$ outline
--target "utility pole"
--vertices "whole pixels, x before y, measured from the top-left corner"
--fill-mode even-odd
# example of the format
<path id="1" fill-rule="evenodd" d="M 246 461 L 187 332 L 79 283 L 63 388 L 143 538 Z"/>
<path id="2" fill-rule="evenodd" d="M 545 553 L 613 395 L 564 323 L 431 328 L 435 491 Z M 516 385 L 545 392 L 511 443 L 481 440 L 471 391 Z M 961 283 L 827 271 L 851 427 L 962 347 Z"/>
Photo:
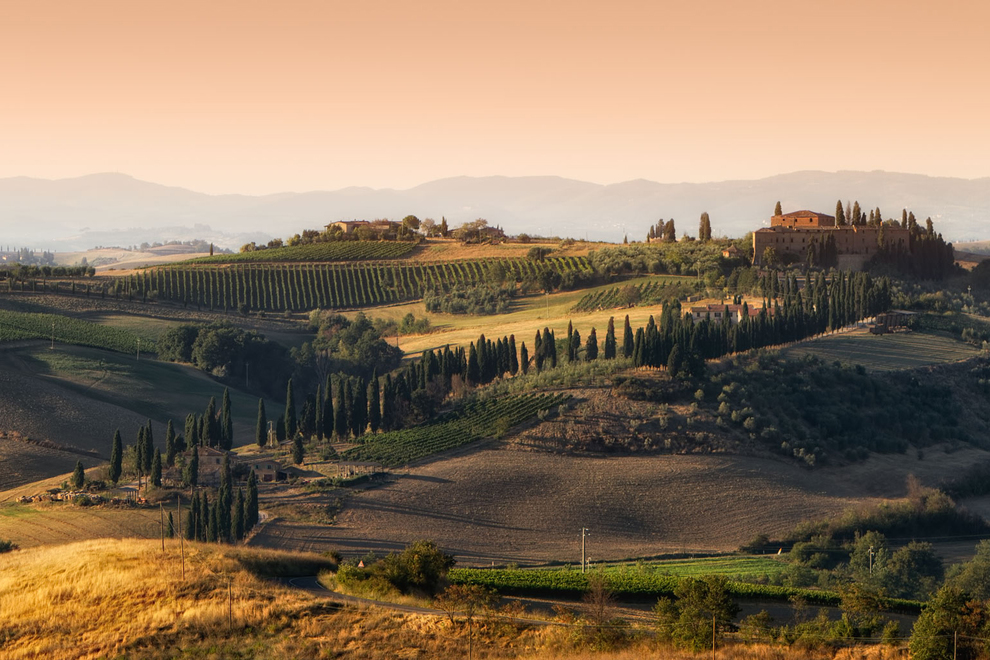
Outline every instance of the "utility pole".
<path id="1" fill-rule="evenodd" d="M 55 322 L 53 319 L 52 324 L 51 346 L 50 350 L 54 350 L 55 328 Z"/>
<path id="2" fill-rule="evenodd" d="M 712 660 L 715 660 L 716 656 L 716 618 L 714 613 L 712 617 L 713 621 L 713 625 L 712 646 Z"/>
<path id="3" fill-rule="evenodd" d="M 137 341 L 137 350 L 136 361 L 139 361 L 140 357 L 140 339 L 138 336 Z"/>
<path id="4" fill-rule="evenodd" d="M 585 573 L 586 569 L 586 543 L 585 539 L 589 534 L 588 528 L 582 527 L 581 532 L 581 561 L 582 573 Z"/>
<path id="5" fill-rule="evenodd" d="M 165 553 L 165 539 L 164 516 L 164 511 L 163 504 L 164 503 L 160 502 L 160 518 L 161 538 L 161 542 L 162 552 Z"/>
<path id="6" fill-rule="evenodd" d="M 870 545 L 869 552 L 869 572 L 872 576 L 873 566 L 873 560 L 875 552 L 874 551 L 874 547 Z"/>
<path id="7" fill-rule="evenodd" d="M 231 578 L 228 574 L 228 630 L 232 632 L 232 597 Z"/>

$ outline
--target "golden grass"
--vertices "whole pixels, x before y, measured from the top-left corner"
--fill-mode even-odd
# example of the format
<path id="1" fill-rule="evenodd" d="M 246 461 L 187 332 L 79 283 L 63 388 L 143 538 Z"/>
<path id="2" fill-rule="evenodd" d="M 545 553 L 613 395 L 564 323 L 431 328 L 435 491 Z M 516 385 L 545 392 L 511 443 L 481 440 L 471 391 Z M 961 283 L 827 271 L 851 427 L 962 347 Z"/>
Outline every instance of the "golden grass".
<path id="1" fill-rule="evenodd" d="M 397 658 L 466 658 L 470 635 L 463 621 L 452 624 L 447 617 L 399 613 L 376 607 L 362 609 L 334 606 L 319 598 L 255 576 L 245 568 L 246 559 L 258 562 L 311 560 L 315 557 L 266 552 L 254 558 L 255 550 L 186 543 L 186 574 L 182 577 L 178 542 L 168 542 L 164 553 L 156 540 L 100 539 L 59 546 L 16 551 L 0 556 L 0 660 L 45 658 L 72 659 L 119 658 L 152 659 L 177 658 L 335 658 L 378 660 Z M 629 660 L 647 657 L 698 660 L 709 657 L 659 648 L 649 636 L 638 636 L 621 643 L 621 651 L 586 651 L 580 625 L 527 627 L 501 619 L 481 616 L 473 627 L 472 642 L 476 658 L 503 658 L 591 660 Z M 767 660 L 833 657 L 832 653 L 813 654 L 783 648 L 731 645 L 719 649 L 719 660 Z M 878 648 L 841 651 L 834 657 L 883 660 L 890 651 Z"/>

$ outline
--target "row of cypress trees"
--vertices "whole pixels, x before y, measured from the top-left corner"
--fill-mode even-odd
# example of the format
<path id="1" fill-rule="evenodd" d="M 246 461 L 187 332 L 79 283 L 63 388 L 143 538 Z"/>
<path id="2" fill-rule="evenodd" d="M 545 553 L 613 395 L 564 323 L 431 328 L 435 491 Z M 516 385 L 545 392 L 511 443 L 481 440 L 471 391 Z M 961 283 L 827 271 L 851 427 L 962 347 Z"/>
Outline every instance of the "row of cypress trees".
<path id="1" fill-rule="evenodd" d="M 185 538 L 207 542 L 230 543 L 241 541 L 244 537 L 257 523 L 259 518 L 257 481 L 255 473 L 251 471 L 248 481 L 246 496 L 243 487 L 234 492 L 229 459 L 229 455 L 224 457 L 220 475 L 221 479 L 215 500 L 211 502 L 206 492 L 194 494 L 186 517 Z"/>

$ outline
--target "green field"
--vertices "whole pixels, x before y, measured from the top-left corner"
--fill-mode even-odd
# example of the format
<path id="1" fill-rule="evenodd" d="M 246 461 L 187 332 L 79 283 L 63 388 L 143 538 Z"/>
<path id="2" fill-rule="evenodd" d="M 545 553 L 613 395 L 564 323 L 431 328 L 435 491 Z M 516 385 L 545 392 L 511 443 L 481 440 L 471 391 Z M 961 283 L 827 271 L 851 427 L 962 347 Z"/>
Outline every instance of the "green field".
<path id="1" fill-rule="evenodd" d="M 179 433 L 182 429 L 185 415 L 192 412 L 202 413 L 210 397 L 215 396 L 219 404 L 225 386 L 191 367 L 151 360 L 136 360 L 134 355 L 123 355 L 87 348 L 56 345 L 56 351 L 36 346 L 19 349 L 17 353 L 26 368 L 39 376 L 56 379 L 65 387 L 85 397 L 100 400 L 162 422 L 172 419 Z M 254 442 L 258 397 L 231 388 L 230 392 L 236 446 Z M 280 405 L 272 401 L 265 401 L 268 411 L 278 410 Z"/>
<path id="2" fill-rule="evenodd" d="M 942 335 L 917 332 L 902 332 L 876 336 L 863 329 L 852 332 L 827 336 L 797 343 L 782 350 L 781 354 L 785 357 L 795 359 L 812 353 L 828 362 L 835 361 L 852 365 L 860 365 L 872 371 L 886 371 L 908 369 L 963 360 L 974 356 L 979 352 L 976 348 L 960 340 Z"/>
<path id="3" fill-rule="evenodd" d="M 761 556 L 726 556 L 641 562 L 634 564 L 611 564 L 604 567 L 605 573 L 632 571 L 637 571 L 682 577 L 697 577 L 705 575 L 723 575 L 743 580 L 757 579 L 766 576 L 773 576 L 785 570 L 787 563 L 775 557 Z"/>
<path id="4" fill-rule="evenodd" d="M 126 330 L 106 326 L 56 314 L 28 313 L 0 310 L 0 342 L 33 339 L 49 340 L 57 344 L 68 344 L 94 347 L 124 353 L 137 352 L 139 336 Z M 144 350 L 154 352 L 154 342 L 150 341 L 145 342 Z"/>

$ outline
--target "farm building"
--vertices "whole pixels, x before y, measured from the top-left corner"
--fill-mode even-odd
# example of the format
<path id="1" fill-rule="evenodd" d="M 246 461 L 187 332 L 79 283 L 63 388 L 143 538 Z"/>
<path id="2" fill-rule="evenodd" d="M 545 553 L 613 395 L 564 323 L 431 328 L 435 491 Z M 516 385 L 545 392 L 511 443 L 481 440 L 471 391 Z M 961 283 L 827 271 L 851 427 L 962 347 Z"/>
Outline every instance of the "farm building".
<path id="1" fill-rule="evenodd" d="M 693 306 L 689 309 L 694 322 L 699 322 L 705 320 L 706 318 L 716 322 L 721 322 L 724 318 L 728 317 L 732 325 L 737 325 L 741 320 L 745 311 L 751 319 L 758 316 L 764 308 L 754 306 L 730 304 L 709 304 L 700 306 Z M 773 315 L 773 308 L 768 308 L 767 312 Z"/>
<path id="2" fill-rule="evenodd" d="M 343 234 L 348 235 L 362 227 L 368 227 L 372 224 L 368 221 L 362 220 L 356 220 L 352 221 L 338 221 L 326 225 L 326 230 L 329 231 L 335 228 L 340 230 Z"/>
<path id="3" fill-rule="evenodd" d="M 753 231 L 754 265 L 761 265 L 766 248 L 773 248 L 779 258 L 786 263 L 806 260 L 810 246 L 821 245 L 828 239 L 834 239 L 839 269 L 858 270 L 878 251 L 880 245 L 902 245 L 906 250 L 909 243 L 909 230 L 895 223 L 885 224 L 881 227 L 864 225 L 850 225 L 836 226 L 835 216 L 803 210 L 786 214 L 771 216 L 771 227 Z"/>
<path id="4" fill-rule="evenodd" d="M 278 475 L 282 468 L 280 462 L 271 458 L 255 458 L 241 464 L 246 467 L 247 472 L 254 471 L 256 475 L 257 480 L 262 483 L 273 483 L 278 480 Z"/>

